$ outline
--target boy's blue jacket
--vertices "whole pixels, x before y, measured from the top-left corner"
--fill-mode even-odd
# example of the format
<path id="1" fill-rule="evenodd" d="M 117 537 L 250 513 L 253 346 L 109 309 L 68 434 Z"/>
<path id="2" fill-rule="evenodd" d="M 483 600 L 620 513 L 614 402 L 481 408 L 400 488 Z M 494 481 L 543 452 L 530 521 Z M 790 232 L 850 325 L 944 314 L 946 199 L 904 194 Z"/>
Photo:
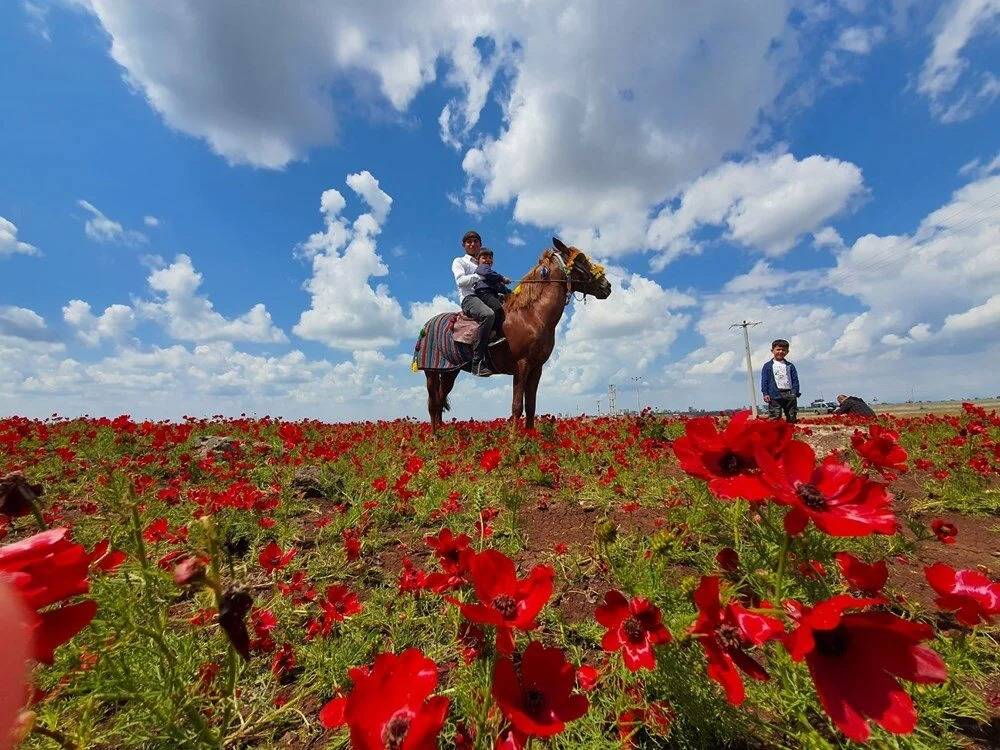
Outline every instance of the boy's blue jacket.
<path id="1" fill-rule="evenodd" d="M 761 372 L 761 390 L 763 394 L 778 399 L 781 395 L 777 386 L 773 373 L 773 360 L 770 360 L 763 365 Z M 799 382 L 796 369 L 792 363 L 786 359 L 785 362 L 787 366 L 793 392 L 797 399 L 801 395 L 799 386 Z"/>

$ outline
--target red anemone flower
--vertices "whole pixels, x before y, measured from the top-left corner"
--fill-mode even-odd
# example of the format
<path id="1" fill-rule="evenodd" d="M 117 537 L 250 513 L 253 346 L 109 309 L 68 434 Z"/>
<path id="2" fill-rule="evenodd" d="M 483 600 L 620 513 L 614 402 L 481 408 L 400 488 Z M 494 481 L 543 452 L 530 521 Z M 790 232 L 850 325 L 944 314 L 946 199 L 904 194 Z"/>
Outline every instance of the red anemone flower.
<path id="1" fill-rule="evenodd" d="M 939 541 L 945 544 L 954 544 L 958 533 L 958 529 L 956 525 L 941 518 L 934 518 L 931 523 L 931 529 Z"/>
<path id="2" fill-rule="evenodd" d="M 918 718 L 911 699 L 901 687 L 897 678 L 925 684 L 943 682 L 947 676 L 945 664 L 938 654 L 919 643 L 934 637 L 931 626 L 906 620 L 888 612 L 844 612 L 882 603 L 882 599 L 864 599 L 838 594 L 811 609 L 791 600 L 786 605 L 799 626 L 786 638 L 786 646 L 793 660 L 806 661 L 822 706 L 838 728 L 850 739 L 864 743 L 870 736 L 868 718 L 894 734 L 906 734 L 913 731 Z"/>
<path id="3" fill-rule="evenodd" d="M 865 463 L 880 470 L 906 471 L 907 452 L 899 443 L 899 433 L 885 428 L 878 424 L 871 424 L 867 435 L 860 431 L 855 431 L 852 436 L 851 441 L 853 447 Z"/>
<path id="4" fill-rule="evenodd" d="M 563 732 L 566 723 L 582 716 L 588 711 L 589 703 L 587 697 L 573 693 L 576 679 L 574 666 L 567 662 L 561 648 L 548 648 L 533 640 L 524 651 L 518 671 L 509 658 L 498 658 L 494 668 L 492 693 L 500 709 L 511 724 L 516 735 L 526 736 L 549 737 Z"/>
<path id="5" fill-rule="evenodd" d="M 662 624 L 660 610 L 647 599 L 637 596 L 630 601 L 619 591 L 611 590 L 606 593 L 603 604 L 598 607 L 595 614 L 597 621 L 607 629 L 602 639 L 602 649 L 611 652 L 622 650 L 624 661 L 628 669 L 633 672 L 643 669 L 653 670 L 656 664 L 654 646 L 672 640 L 669 632 Z"/>
<path id="6" fill-rule="evenodd" d="M 424 538 L 427 545 L 434 549 L 443 570 L 450 574 L 458 574 L 464 571 L 462 563 L 463 553 L 468 548 L 471 541 L 470 537 L 465 534 L 454 535 L 450 528 L 443 528 L 437 536 L 429 535 Z"/>
<path id="7" fill-rule="evenodd" d="M 758 459 L 767 482 L 773 488 L 776 500 L 792 507 L 784 519 L 785 530 L 791 534 L 801 533 L 810 519 L 819 529 L 832 536 L 865 536 L 875 533 L 892 534 L 897 530 L 898 524 L 891 507 L 891 497 L 883 485 L 856 474 L 835 456 L 829 456 L 816 466 L 814 449 L 804 442 L 794 441 L 785 448 L 779 462 L 764 451 L 758 451 Z"/>
<path id="8" fill-rule="evenodd" d="M 870 594 L 877 594 L 883 587 L 887 581 L 888 573 L 887 564 L 883 559 L 871 564 L 865 563 L 847 552 L 837 552 L 835 557 L 844 579 L 849 583 L 851 587 L 859 591 Z"/>
<path id="9" fill-rule="evenodd" d="M 688 420 L 685 424 L 685 435 L 674 441 L 673 448 L 682 468 L 689 474 L 706 480 L 711 491 L 721 498 L 743 498 L 749 500 L 765 500 L 774 493 L 762 480 L 758 470 L 757 453 L 759 449 L 772 456 L 779 455 L 792 438 L 792 426 L 784 422 L 749 419 L 749 412 L 741 412 L 734 415 L 723 432 L 718 432 L 714 419 L 705 417 Z"/>
<path id="10" fill-rule="evenodd" d="M 769 675 L 760 664 L 745 652 L 749 647 L 761 645 L 784 634 L 784 626 L 780 620 L 751 612 L 738 603 L 732 601 L 723 607 L 720 600 L 720 585 L 718 576 L 703 576 L 694 594 L 694 600 L 699 612 L 698 617 L 691 630 L 704 650 L 708 664 L 708 676 L 725 689 L 727 700 L 734 706 L 740 706 L 745 699 L 745 690 L 739 671 L 759 681 L 769 681 Z"/>
<path id="11" fill-rule="evenodd" d="M 466 618 L 474 622 L 496 626 L 496 648 L 501 654 L 508 655 L 513 652 L 513 629 L 528 631 L 536 628 L 536 618 L 552 595 L 554 572 L 552 567 L 545 565 L 536 565 L 525 579 L 518 579 L 514 562 L 500 551 L 490 549 L 478 554 L 468 554 L 468 577 L 472 583 L 479 603 L 461 603 L 453 599 L 448 600 L 458 605 Z"/>
<path id="12" fill-rule="evenodd" d="M 967 626 L 975 626 L 981 622 L 992 623 L 993 615 L 1000 614 L 1000 582 L 993 581 L 979 570 L 957 570 L 941 562 L 925 568 L 925 575 L 929 583 L 939 595 L 934 602 L 943 610 L 955 611 L 957 620 Z"/>
<path id="13" fill-rule="evenodd" d="M 499 448 L 492 448 L 487 450 L 481 455 L 479 464 L 481 469 L 485 472 L 490 472 L 498 467 L 502 460 L 502 454 Z"/>
<path id="14" fill-rule="evenodd" d="M 57 528 L 39 533 L 15 543 L 0 547 L 0 577 L 6 580 L 20 595 L 31 615 L 33 656 L 37 661 L 52 664 L 55 649 L 68 641 L 90 623 L 96 613 L 97 605 L 93 600 L 84 600 L 71 604 L 60 604 L 73 597 L 86 593 L 89 589 L 88 573 L 89 557 L 84 547 L 71 541 L 67 528 Z"/>
<path id="15" fill-rule="evenodd" d="M 335 728 L 346 723 L 350 731 L 351 747 L 357 750 L 437 750 L 438 736 L 448 713 L 449 699 L 443 696 L 431 696 L 438 683 L 437 665 L 418 649 L 412 648 L 399 654 L 383 653 L 377 657 L 372 668 L 354 668 L 348 673 L 355 684 L 349 696 L 334 698 L 320 712 L 321 722 L 328 728 Z"/>
<path id="16" fill-rule="evenodd" d="M 288 551 L 283 553 L 281 549 L 276 542 L 272 541 L 261 550 L 258 559 L 261 566 L 264 570 L 270 573 L 285 567 L 296 557 L 298 551 L 296 547 L 291 547 Z"/>

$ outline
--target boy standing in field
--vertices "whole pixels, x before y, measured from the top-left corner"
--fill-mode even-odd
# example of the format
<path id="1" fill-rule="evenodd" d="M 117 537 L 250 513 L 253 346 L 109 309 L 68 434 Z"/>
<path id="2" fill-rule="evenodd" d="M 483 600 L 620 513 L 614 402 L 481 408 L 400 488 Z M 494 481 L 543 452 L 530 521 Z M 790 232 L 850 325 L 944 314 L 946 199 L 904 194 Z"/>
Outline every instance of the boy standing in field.
<path id="1" fill-rule="evenodd" d="M 786 359 L 790 346 L 788 340 L 778 339 L 772 342 L 771 348 L 773 359 L 763 364 L 761 376 L 761 387 L 763 399 L 768 406 L 768 416 L 773 419 L 780 419 L 783 412 L 788 422 L 793 423 L 797 422 L 797 399 L 801 394 L 795 365 Z"/>

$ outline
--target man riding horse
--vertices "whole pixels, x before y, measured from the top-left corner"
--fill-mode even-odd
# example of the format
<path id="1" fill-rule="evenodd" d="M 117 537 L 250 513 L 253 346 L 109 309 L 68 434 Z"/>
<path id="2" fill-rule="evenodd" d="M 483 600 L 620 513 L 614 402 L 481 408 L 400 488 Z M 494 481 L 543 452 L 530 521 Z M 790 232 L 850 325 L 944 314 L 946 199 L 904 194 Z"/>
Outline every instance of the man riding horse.
<path id="1" fill-rule="evenodd" d="M 487 364 L 487 349 L 492 331 L 496 322 L 497 311 L 475 292 L 476 283 L 482 281 L 482 277 L 477 273 L 479 252 L 482 247 L 482 239 L 478 232 L 470 229 L 462 238 L 464 253 L 452 262 L 452 271 L 457 285 L 462 312 L 469 317 L 479 322 L 479 332 L 470 371 L 475 375 L 485 377 L 493 374 Z"/>

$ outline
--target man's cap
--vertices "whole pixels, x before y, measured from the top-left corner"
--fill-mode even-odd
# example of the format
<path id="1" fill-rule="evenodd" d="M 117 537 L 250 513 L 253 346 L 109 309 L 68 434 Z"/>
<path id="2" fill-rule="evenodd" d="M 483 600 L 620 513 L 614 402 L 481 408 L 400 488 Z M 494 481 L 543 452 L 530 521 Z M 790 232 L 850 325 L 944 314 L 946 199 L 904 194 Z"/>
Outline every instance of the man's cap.
<path id="1" fill-rule="evenodd" d="M 472 239 L 478 240 L 482 243 L 482 239 L 479 233 L 474 230 L 470 230 L 465 233 L 462 238 L 463 245 L 467 240 Z"/>

